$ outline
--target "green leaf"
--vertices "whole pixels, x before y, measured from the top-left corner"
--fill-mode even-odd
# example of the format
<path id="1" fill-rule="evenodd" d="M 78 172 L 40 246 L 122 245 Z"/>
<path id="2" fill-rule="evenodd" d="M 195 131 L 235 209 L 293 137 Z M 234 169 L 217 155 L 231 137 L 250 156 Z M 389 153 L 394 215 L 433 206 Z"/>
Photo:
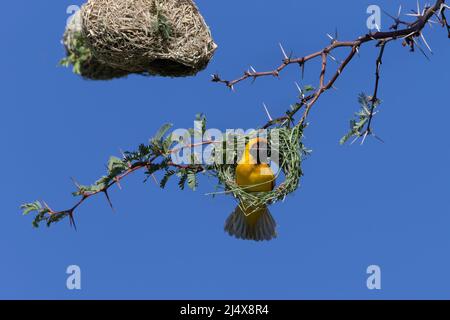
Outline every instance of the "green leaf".
<path id="1" fill-rule="evenodd" d="M 201 130 L 203 134 L 206 130 L 206 124 L 207 120 L 205 115 L 202 113 L 200 113 L 196 115 L 196 117 L 195 121 L 201 122 Z"/>
<path id="2" fill-rule="evenodd" d="M 173 126 L 174 125 L 170 123 L 166 123 L 160 128 L 152 140 L 153 141 L 161 141 L 162 139 L 166 134 Z"/>
<path id="3" fill-rule="evenodd" d="M 35 211 L 39 212 L 42 208 L 42 206 L 40 202 L 38 201 L 33 202 L 35 203 L 30 203 L 21 205 L 21 207 L 20 207 L 23 211 L 23 215 L 27 215 L 32 212 Z"/>
<path id="4" fill-rule="evenodd" d="M 374 109 L 381 103 L 381 100 L 377 99 L 372 103 L 372 97 L 368 96 L 364 93 L 360 93 L 358 96 L 358 102 L 362 108 L 357 112 L 355 114 L 355 119 L 350 120 L 350 131 L 340 139 L 340 144 L 342 145 L 346 143 L 351 137 L 358 137 L 362 136 L 364 132 L 368 128 L 365 128 L 368 124 L 372 107 L 372 104 Z"/>
<path id="5" fill-rule="evenodd" d="M 47 227 L 49 227 L 52 225 L 50 224 L 56 223 L 60 221 L 68 216 L 68 212 L 62 212 L 60 213 L 51 215 L 47 220 L 46 225 L 47 223 Z"/>
<path id="6" fill-rule="evenodd" d="M 348 133 L 340 139 L 340 145 L 344 145 L 353 135 L 353 132 L 351 131 Z"/>
<path id="7" fill-rule="evenodd" d="M 316 89 L 311 85 L 306 85 L 305 87 L 304 85 L 303 91 L 306 92 L 314 91 Z"/>
<path id="8" fill-rule="evenodd" d="M 195 191 L 198 186 L 198 183 L 196 174 L 192 172 L 191 172 L 187 174 L 187 181 L 189 188 Z"/>
<path id="9" fill-rule="evenodd" d="M 173 170 L 167 170 L 165 173 L 164 177 L 163 177 L 160 182 L 160 186 L 163 190 L 164 189 L 170 177 L 174 175 L 175 173 L 175 171 Z"/>
<path id="10" fill-rule="evenodd" d="M 361 92 L 358 97 L 358 101 L 361 106 L 364 107 L 368 108 L 369 107 L 370 99 L 364 92 Z"/>
<path id="11" fill-rule="evenodd" d="M 144 173 L 147 175 L 151 175 L 162 169 L 164 167 L 166 167 L 165 162 L 161 163 L 152 163 L 147 166 L 147 171 Z"/>
<path id="12" fill-rule="evenodd" d="M 188 178 L 188 175 L 185 173 L 179 172 L 178 174 L 180 178 L 179 182 L 178 183 L 179 188 L 182 190 L 186 189 L 185 188 L 185 185 Z"/>
<path id="13" fill-rule="evenodd" d="M 113 174 L 116 173 L 121 172 L 127 169 L 128 168 L 126 163 L 121 159 L 113 156 L 111 156 L 108 163 L 108 169 L 109 173 Z"/>
<path id="14" fill-rule="evenodd" d="M 77 74 L 78 75 L 82 74 L 81 73 L 81 65 L 80 61 L 76 61 L 73 65 L 73 73 Z"/>
<path id="15" fill-rule="evenodd" d="M 168 20 L 164 14 L 162 14 L 161 10 L 158 10 L 157 17 L 157 24 L 158 30 L 163 38 L 164 40 L 168 40 L 170 38 L 172 31 L 172 29 L 168 21 Z"/>
<path id="16" fill-rule="evenodd" d="M 68 67 L 71 63 L 70 58 L 68 57 L 64 57 L 66 58 L 61 59 L 59 63 L 61 66 Z"/>
<path id="17" fill-rule="evenodd" d="M 135 160 L 139 160 L 145 157 L 149 154 L 151 153 L 151 147 L 144 144 L 140 144 L 138 148 L 137 157 Z"/>
<path id="18" fill-rule="evenodd" d="M 168 153 L 173 143 L 172 136 L 172 134 L 169 134 L 164 140 L 162 143 L 162 146 L 164 153 Z"/>

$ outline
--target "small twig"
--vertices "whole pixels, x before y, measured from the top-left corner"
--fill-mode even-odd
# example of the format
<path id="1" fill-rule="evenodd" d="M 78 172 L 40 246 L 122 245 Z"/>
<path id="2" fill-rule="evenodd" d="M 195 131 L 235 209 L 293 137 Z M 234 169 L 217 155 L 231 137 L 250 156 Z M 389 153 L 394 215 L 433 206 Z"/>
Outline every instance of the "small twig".
<path id="1" fill-rule="evenodd" d="M 364 134 L 366 137 L 368 134 L 372 134 L 372 129 L 371 127 L 373 119 L 375 109 L 378 103 L 378 96 L 377 98 L 378 93 L 380 76 L 380 70 L 382 63 L 382 61 L 385 50 L 386 44 L 390 41 L 384 41 L 379 44 L 380 49 L 379 54 L 376 60 L 375 84 L 375 86 L 373 94 L 370 101 L 371 101 L 370 111 L 367 126 L 367 128 Z"/>
<path id="2" fill-rule="evenodd" d="M 442 25 L 446 27 L 448 35 L 448 38 L 450 38 L 450 26 L 447 19 L 445 14 L 444 9 L 441 12 L 441 19 Z"/>
<path id="3" fill-rule="evenodd" d="M 321 82 L 321 86 L 312 97 L 311 101 L 307 105 L 302 117 L 298 124 L 299 125 L 305 124 L 310 111 L 313 106 L 318 100 L 323 93 L 333 87 L 334 84 L 338 78 L 345 68 L 355 55 L 357 51 L 357 46 L 354 46 L 345 60 L 341 63 L 333 77 L 329 81 L 326 85 L 323 84 L 322 77 L 325 73 L 326 63 L 322 62 Z"/>

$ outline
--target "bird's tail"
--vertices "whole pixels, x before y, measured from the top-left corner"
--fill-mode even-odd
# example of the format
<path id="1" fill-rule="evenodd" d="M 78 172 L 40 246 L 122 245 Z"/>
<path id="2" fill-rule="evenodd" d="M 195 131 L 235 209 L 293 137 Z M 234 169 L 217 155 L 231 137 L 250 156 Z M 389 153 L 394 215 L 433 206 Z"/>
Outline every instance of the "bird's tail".
<path id="1" fill-rule="evenodd" d="M 259 241 L 270 240 L 276 237 L 276 223 L 266 206 L 255 210 L 254 209 L 250 209 L 243 211 L 240 206 L 237 206 L 233 213 L 227 218 L 225 225 L 225 231 L 229 234 L 239 239 Z"/>

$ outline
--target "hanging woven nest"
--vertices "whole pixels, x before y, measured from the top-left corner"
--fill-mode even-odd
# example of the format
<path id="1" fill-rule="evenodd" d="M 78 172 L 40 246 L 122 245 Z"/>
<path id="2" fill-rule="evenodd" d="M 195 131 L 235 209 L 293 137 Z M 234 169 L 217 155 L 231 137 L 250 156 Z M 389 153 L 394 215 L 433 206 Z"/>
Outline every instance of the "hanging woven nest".
<path id="1" fill-rule="evenodd" d="M 99 60 L 112 66 L 132 72 L 155 74 L 174 77 L 194 75 L 206 67 L 213 55 L 217 47 L 213 40 L 209 29 L 200 13 L 192 0 L 89 0 L 82 10 L 83 20 L 83 32 L 88 46 Z"/>
<path id="2" fill-rule="evenodd" d="M 115 68 L 101 62 L 94 57 L 90 49 L 86 45 L 82 33 L 82 20 L 81 11 L 77 11 L 72 18 L 67 26 L 62 40 L 66 50 L 66 57 L 61 62 L 62 65 L 67 66 L 73 66 L 74 73 L 81 75 L 84 79 L 99 80 L 108 80 L 123 77 L 129 74 L 129 72 Z"/>
<path id="3" fill-rule="evenodd" d="M 250 208 L 257 209 L 284 199 L 287 195 L 297 190 L 303 173 L 301 168 L 303 157 L 309 153 L 305 148 L 302 142 L 304 126 L 296 126 L 293 128 L 278 128 L 272 130 L 277 130 L 277 139 L 272 139 L 273 131 L 270 130 L 268 136 L 269 150 L 277 150 L 279 158 L 279 172 L 276 174 L 275 179 L 282 173 L 284 176 L 284 181 L 276 186 L 272 191 L 266 192 L 248 192 L 245 190 L 252 186 L 242 187 L 236 183 L 236 178 L 237 154 L 232 164 L 216 164 L 215 169 L 220 183 L 224 186 L 226 194 L 232 194 L 239 202 L 243 209 Z"/>

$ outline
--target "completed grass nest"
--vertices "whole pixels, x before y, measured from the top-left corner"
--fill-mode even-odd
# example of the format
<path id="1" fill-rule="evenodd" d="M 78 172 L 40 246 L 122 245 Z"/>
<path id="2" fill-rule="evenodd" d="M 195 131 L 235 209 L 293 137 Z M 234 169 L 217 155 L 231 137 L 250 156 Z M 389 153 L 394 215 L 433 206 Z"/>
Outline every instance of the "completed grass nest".
<path id="1" fill-rule="evenodd" d="M 207 66 L 217 47 L 212 38 L 210 31 L 193 0 L 89 0 L 82 10 L 83 34 L 87 45 L 97 59 L 111 66 L 134 73 L 144 73 L 175 77 L 194 75 Z"/>
<path id="2" fill-rule="evenodd" d="M 279 154 L 279 166 L 280 170 L 276 174 L 276 178 L 282 172 L 285 178 L 282 183 L 278 183 L 274 190 L 267 192 L 246 192 L 247 187 L 242 187 L 236 184 L 236 161 L 232 164 L 216 164 L 215 168 L 219 182 L 225 187 L 225 193 L 231 193 L 238 200 L 243 209 L 252 208 L 257 209 L 284 199 L 289 194 L 295 191 L 299 187 L 300 179 L 303 174 L 301 167 L 303 159 L 307 155 L 309 151 L 305 149 L 302 141 L 303 137 L 304 126 L 296 126 L 292 128 L 286 128 L 286 127 L 269 130 L 268 138 L 269 150 L 278 150 Z M 273 130 L 278 130 L 278 142 L 276 146 L 271 137 Z"/>

